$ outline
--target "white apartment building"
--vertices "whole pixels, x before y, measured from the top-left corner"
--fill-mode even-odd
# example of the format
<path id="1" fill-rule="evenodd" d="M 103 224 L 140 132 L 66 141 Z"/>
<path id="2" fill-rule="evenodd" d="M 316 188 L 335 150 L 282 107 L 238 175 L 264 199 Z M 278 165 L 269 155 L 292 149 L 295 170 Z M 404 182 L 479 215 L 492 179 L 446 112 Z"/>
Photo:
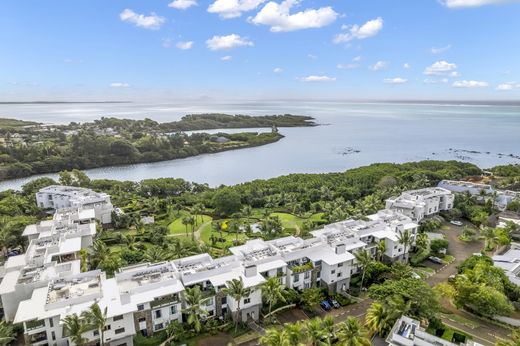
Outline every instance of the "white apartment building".
<path id="1" fill-rule="evenodd" d="M 390 346 L 480 346 L 482 345 L 468 339 L 464 344 L 458 344 L 448 341 L 426 332 L 424 328 L 422 328 L 419 321 L 403 315 L 394 325 L 386 340 Z"/>
<path id="2" fill-rule="evenodd" d="M 454 200 L 454 195 L 449 190 L 439 187 L 433 187 L 403 192 L 400 196 L 387 199 L 386 202 L 386 209 L 397 211 L 411 218 L 415 221 L 418 222 L 427 217 L 435 214 L 441 211 L 450 210 L 453 208 Z"/>
<path id="3" fill-rule="evenodd" d="M 509 250 L 501 255 L 496 255 L 492 257 L 493 262 L 495 266 L 502 269 L 508 277 L 512 283 L 516 285 L 520 285 L 520 243 L 512 243 Z"/>
<path id="4" fill-rule="evenodd" d="M 443 180 L 437 185 L 440 187 L 456 193 L 469 193 L 474 196 L 490 196 L 495 199 L 495 205 L 498 209 L 502 210 L 506 209 L 509 203 L 516 199 L 520 199 L 520 192 L 508 190 L 501 190 L 493 188 L 491 185 L 485 184 L 475 183 L 463 181 Z"/>
<path id="5" fill-rule="evenodd" d="M 111 215 L 113 210 L 113 206 L 109 195 L 105 193 L 99 193 L 89 189 L 76 187 L 56 185 L 52 185 L 41 189 L 36 194 L 36 200 L 38 207 L 46 209 L 53 209 L 57 210 L 67 208 L 94 209 L 96 218 L 103 224 L 107 224 L 111 223 Z"/>

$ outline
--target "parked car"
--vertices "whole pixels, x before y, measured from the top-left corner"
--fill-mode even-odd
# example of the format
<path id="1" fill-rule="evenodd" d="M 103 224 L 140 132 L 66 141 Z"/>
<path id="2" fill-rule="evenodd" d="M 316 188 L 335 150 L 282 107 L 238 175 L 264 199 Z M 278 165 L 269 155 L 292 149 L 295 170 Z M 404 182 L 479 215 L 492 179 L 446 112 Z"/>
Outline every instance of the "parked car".
<path id="1" fill-rule="evenodd" d="M 440 258 L 434 256 L 431 256 L 427 258 L 432 262 L 439 264 L 444 264 L 444 261 Z"/>
<path id="2" fill-rule="evenodd" d="M 416 279 L 421 279 L 421 276 L 415 272 L 413 272 L 412 271 L 411 276 Z"/>
<path id="3" fill-rule="evenodd" d="M 329 311 L 333 308 L 332 307 L 327 300 L 323 300 L 320 304 L 320 305 L 325 311 Z"/>
<path id="4" fill-rule="evenodd" d="M 11 257 L 20 255 L 21 252 L 19 250 L 15 249 L 8 251 L 7 256 L 7 257 Z"/>
<path id="5" fill-rule="evenodd" d="M 328 302 L 330 305 L 337 309 L 338 308 L 340 308 L 340 303 L 339 305 L 338 301 L 331 297 L 329 297 Z"/>
<path id="6" fill-rule="evenodd" d="M 463 226 L 463 223 L 461 221 L 453 220 L 451 221 L 450 222 L 450 223 L 456 226 Z"/>

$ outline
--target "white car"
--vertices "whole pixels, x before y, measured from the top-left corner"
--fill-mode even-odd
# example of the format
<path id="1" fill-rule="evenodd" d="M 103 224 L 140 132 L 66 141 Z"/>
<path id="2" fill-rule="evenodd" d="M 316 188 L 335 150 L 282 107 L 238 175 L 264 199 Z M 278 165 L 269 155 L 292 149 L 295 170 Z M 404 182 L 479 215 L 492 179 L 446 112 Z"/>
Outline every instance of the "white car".
<path id="1" fill-rule="evenodd" d="M 460 221 L 452 220 L 454 221 L 450 221 L 450 223 L 456 226 L 461 226 L 464 224 Z"/>

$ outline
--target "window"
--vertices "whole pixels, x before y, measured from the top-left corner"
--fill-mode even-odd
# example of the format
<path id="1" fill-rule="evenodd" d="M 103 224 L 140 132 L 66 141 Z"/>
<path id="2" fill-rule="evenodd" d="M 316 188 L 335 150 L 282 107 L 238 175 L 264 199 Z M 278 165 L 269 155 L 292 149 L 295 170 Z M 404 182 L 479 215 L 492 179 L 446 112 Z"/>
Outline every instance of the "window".
<path id="1" fill-rule="evenodd" d="M 296 274 L 292 277 L 294 277 L 294 282 L 299 282 L 299 274 Z"/>
<path id="2" fill-rule="evenodd" d="M 49 320 L 49 324 L 51 328 L 54 327 L 53 319 L 51 317 Z"/>
<path id="3" fill-rule="evenodd" d="M 51 335 L 53 341 L 56 340 L 55 332 L 53 331 L 52 330 Z"/>
<path id="4" fill-rule="evenodd" d="M 144 317 L 142 317 L 138 319 L 138 322 L 145 322 L 146 320 L 146 318 Z"/>
<path id="5" fill-rule="evenodd" d="M 305 283 L 304 286 L 305 290 L 306 289 L 310 288 L 310 283 Z"/>
<path id="6" fill-rule="evenodd" d="M 338 272 L 337 275 L 338 278 L 342 276 L 342 273 L 340 272 Z"/>
<path id="7" fill-rule="evenodd" d="M 159 330 L 163 329 L 164 327 L 163 323 L 159 323 L 160 324 L 156 324 L 154 327 L 154 328 L 156 331 Z"/>
<path id="8" fill-rule="evenodd" d="M 335 274 L 335 270 L 333 270 L 332 269 L 331 274 Z"/>
<path id="9" fill-rule="evenodd" d="M 99 330 L 94 330 L 93 333 L 94 336 L 99 336 Z"/>
<path id="10" fill-rule="evenodd" d="M 155 318 L 160 318 L 162 317 L 162 313 L 161 310 L 155 310 Z"/>
<path id="11" fill-rule="evenodd" d="M 222 297 L 221 299 L 221 303 L 222 305 L 227 304 L 227 297 Z"/>
<path id="12" fill-rule="evenodd" d="M 313 265 L 317 266 L 321 266 L 322 261 L 320 260 L 313 263 L 315 264 Z"/>
<path id="13" fill-rule="evenodd" d="M 309 273 L 308 271 L 304 273 L 304 279 L 306 279 L 310 278 L 310 271 Z"/>
<path id="14" fill-rule="evenodd" d="M 140 311 L 144 310 L 144 305 L 143 304 L 139 304 L 137 307 L 138 311 Z"/>
<path id="15" fill-rule="evenodd" d="M 111 330 L 111 325 L 106 325 L 104 329 L 106 331 L 107 330 Z"/>
<path id="16" fill-rule="evenodd" d="M 318 271 L 317 274 L 317 278 L 320 278 L 321 276 L 321 271 Z"/>
<path id="17" fill-rule="evenodd" d="M 125 332 L 125 328 L 119 328 L 115 330 L 115 334 L 120 334 Z"/>
<path id="18" fill-rule="evenodd" d="M 113 321 L 118 321 L 123 319 L 123 315 L 117 315 L 119 316 L 114 316 L 113 319 Z"/>
<path id="19" fill-rule="evenodd" d="M 214 311 L 213 310 L 209 310 L 208 312 L 208 316 L 213 316 L 214 315 Z"/>
<path id="20" fill-rule="evenodd" d="M 249 298 L 245 298 L 244 300 L 244 304 L 249 304 L 251 301 L 251 299 Z"/>
<path id="21" fill-rule="evenodd" d="M 174 305 L 170 307 L 170 314 L 172 315 L 177 313 L 177 307 L 178 306 Z"/>
<path id="22" fill-rule="evenodd" d="M 344 264 L 342 263 L 338 263 L 338 267 L 342 267 Z"/>

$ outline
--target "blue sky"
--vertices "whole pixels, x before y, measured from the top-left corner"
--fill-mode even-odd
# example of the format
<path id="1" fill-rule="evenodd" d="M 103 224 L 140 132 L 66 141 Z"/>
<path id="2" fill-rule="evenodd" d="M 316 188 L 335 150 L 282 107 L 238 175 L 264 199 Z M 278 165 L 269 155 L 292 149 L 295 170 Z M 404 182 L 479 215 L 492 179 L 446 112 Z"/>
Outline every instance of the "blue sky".
<path id="1" fill-rule="evenodd" d="M 103 0 L 53 1 L 5 0 L 0 3 L 0 101 L 49 100 L 195 100 L 210 98 L 230 100 L 297 99 L 513 99 L 520 97 L 520 2 L 503 0 L 244 0 Z"/>

